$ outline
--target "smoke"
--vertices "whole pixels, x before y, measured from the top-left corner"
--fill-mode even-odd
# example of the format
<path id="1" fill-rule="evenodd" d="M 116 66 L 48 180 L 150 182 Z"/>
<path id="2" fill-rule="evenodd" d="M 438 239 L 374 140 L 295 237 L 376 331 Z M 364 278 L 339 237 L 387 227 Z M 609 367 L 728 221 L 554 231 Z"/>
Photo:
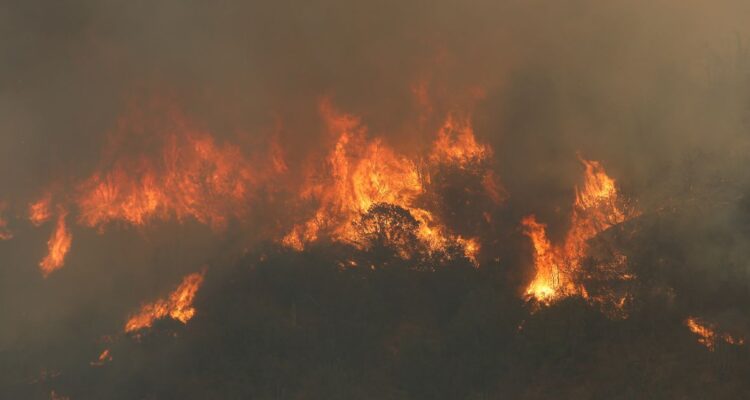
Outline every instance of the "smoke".
<path id="1" fill-rule="evenodd" d="M 280 120 L 286 145 L 295 161 L 319 141 L 320 124 L 315 103 L 322 96 L 331 96 L 341 109 L 363 117 L 367 126 L 378 135 L 406 136 L 428 141 L 432 132 L 409 131 L 420 112 L 412 94 L 415 85 L 423 84 L 439 115 L 451 108 L 467 107 L 470 90 L 481 89 L 485 94 L 473 116 L 483 123 L 479 134 L 494 143 L 500 162 L 520 165 L 511 155 L 522 154 L 541 170 L 548 163 L 574 175 L 576 165 L 570 154 L 576 151 L 602 158 L 636 181 L 697 148 L 715 152 L 735 147 L 744 107 L 743 75 L 746 5 L 727 1 L 708 6 L 698 2 L 627 2 L 552 4 L 541 2 L 422 2 L 416 1 L 366 5 L 343 2 L 203 5 L 166 2 L 135 2 L 125 5 L 92 2 L 64 2 L 49 8 L 32 3 L 5 5 L 3 50 L 9 62 L 4 65 L 4 149 L 15 149 L 4 159 L 3 172 L 23 163 L 22 174 L 6 172 L 3 180 L 19 185 L 64 171 L 86 173 L 101 150 L 104 138 L 129 101 L 142 102 L 152 93 L 176 99 L 191 117 L 211 128 L 212 133 L 229 136 L 240 130 L 256 136 Z M 551 179 L 568 188 L 562 179 Z"/>
<path id="2" fill-rule="evenodd" d="M 8 204 L 1 215 L 14 239 L 0 242 L 0 353 L 12 355 L 1 365 L 0 384 L 20 394 L 43 365 L 76 376 L 81 359 L 97 358 L 102 336 L 118 334 L 130 312 L 173 288 L 183 276 L 207 266 L 207 286 L 223 287 L 244 255 L 265 255 L 266 244 L 289 227 L 289 191 L 333 144 L 318 110 L 322 98 L 344 112 L 360 117 L 370 137 L 379 137 L 400 152 L 417 158 L 426 152 L 448 113 L 470 114 L 478 140 L 493 147 L 492 168 L 508 197 L 492 210 L 492 226 L 480 232 L 489 259 L 504 290 L 514 297 L 529 277 L 529 246 L 518 225 L 529 213 L 548 224 L 550 239 L 560 243 L 568 228 L 575 187 L 581 184 L 580 157 L 599 160 L 641 212 L 636 238 L 623 246 L 646 287 L 640 293 L 644 303 L 673 307 L 672 317 L 692 311 L 747 331 L 747 317 L 734 303 L 745 295 L 750 185 L 745 173 L 750 147 L 747 133 L 750 114 L 750 4 L 741 0 L 712 1 L 483 1 L 424 0 L 365 2 L 319 0 L 310 2 L 72 1 L 7 3 L 0 6 L 0 204 Z M 81 183 L 99 169 L 113 167 L 121 154 L 158 154 L 156 132 L 121 128 L 139 114 L 169 131 L 170 110 L 177 110 L 197 131 L 210 133 L 218 145 L 236 145 L 247 160 L 265 172 L 270 144 L 277 140 L 289 170 L 281 177 L 267 178 L 248 202 L 248 220 L 230 222 L 220 233 L 189 218 L 141 228 L 115 224 L 102 233 L 80 225 L 71 211 L 72 248 L 64 269 L 43 280 L 37 269 L 55 224 L 34 228 L 26 220 L 27 206 L 52 189 L 58 202 L 72 201 Z M 467 211 L 441 212 L 458 233 L 471 230 Z M 253 283 L 248 286 L 261 291 L 285 290 Z M 445 196 L 459 202 L 461 190 Z"/>

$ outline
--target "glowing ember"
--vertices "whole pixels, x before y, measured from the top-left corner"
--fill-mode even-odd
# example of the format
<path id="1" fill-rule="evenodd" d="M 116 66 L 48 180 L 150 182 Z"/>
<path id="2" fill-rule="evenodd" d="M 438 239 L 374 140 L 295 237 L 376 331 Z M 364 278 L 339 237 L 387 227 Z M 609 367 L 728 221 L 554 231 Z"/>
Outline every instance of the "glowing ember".
<path id="1" fill-rule="evenodd" d="M 91 361 L 90 364 L 92 366 L 98 367 L 102 366 L 113 359 L 109 349 L 104 349 L 100 354 L 96 361 Z"/>
<path id="2" fill-rule="evenodd" d="M 48 193 L 36 202 L 30 204 L 28 213 L 30 222 L 35 226 L 40 226 L 51 218 L 52 214 L 51 209 L 51 196 Z"/>
<path id="3" fill-rule="evenodd" d="M 66 256 L 71 247 L 72 237 L 70 233 L 67 229 L 66 222 L 67 212 L 61 208 L 58 211 L 58 217 L 55 229 L 51 237 L 48 242 L 48 253 L 44 259 L 39 264 L 42 274 L 45 278 L 54 271 L 63 267 Z"/>
<path id="4" fill-rule="evenodd" d="M 580 188 L 576 188 L 576 196 L 571 217 L 571 224 L 563 246 L 552 245 L 546 235 L 546 226 L 537 222 L 533 215 L 523 219 L 524 232 L 532 241 L 534 249 L 535 276 L 526 288 L 526 295 L 539 301 L 548 304 L 560 298 L 573 295 L 579 295 L 585 298 L 589 297 L 584 287 L 574 279 L 579 270 L 581 262 L 586 255 L 589 240 L 608 228 L 621 223 L 638 214 L 622 205 L 614 180 L 608 176 L 599 162 L 582 160 L 585 170 L 584 185 Z M 617 255 L 618 262 L 613 264 L 613 268 L 622 269 L 626 266 L 624 256 Z M 623 278 L 629 277 L 625 271 L 619 271 Z M 623 304 L 626 299 L 622 298 L 618 301 Z"/>
<path id="5" fill-rule="evenodd" d="M 167 299 L 160 299 L 154 302 L 143 305 L 140 311 L 129 318 L 125 325 L 125 332 L 133 332 L 142 329 L 151 327 L 155 320 L 161 319 L 167 316 L 184 324 L 192 318 L 195 313 L 195 309 L 192 305 L 196 294 L 203 282 L 205 271 L 193 273 L 185 277 L 181 283 L 170 295 Z"/>
<path id="6" fill-rule="evenodd" d="M 711 351 L 715 350 L 716 345 L 719 340 L 731 345 L 744 345 L 744 338 L 731 336 L 729 333 L 717 333 L 711 324 L 705 323 L 694 317 L 688 317 L 684 323 L 690 331 L 698 336 L 698 342 Z"/>

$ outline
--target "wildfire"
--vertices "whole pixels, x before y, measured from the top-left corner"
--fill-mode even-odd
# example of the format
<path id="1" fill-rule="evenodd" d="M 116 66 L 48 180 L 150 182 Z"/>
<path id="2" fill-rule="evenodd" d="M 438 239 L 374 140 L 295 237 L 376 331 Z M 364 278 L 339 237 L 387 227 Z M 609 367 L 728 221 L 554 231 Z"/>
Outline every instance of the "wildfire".
<path id="1" fill-rule="evenodd" d="M 210 136 L 196 134 L 181 138 L 174 135 L 169 137 L 159 162 L 143 159 L 130 168 L 122 164 L 109 172 L 95 174 L 81 186 L 82 194 L 79 199 L 80 221 L 88 227 L 100 227 L 109 222 L 120 220 L 135 225 L 142 225 L 152 219 L 167 219 L 174 216 L 180 221 L 188 217 L 216 228 L 224 226 L 228 217 L 241 215 L 249 198 L 249 189 L 255 179 L 247 162 L 243 160 L 238 149 L 231 146 L 217 146 Z"/>
<path id="2" fill-rule="evenodd" d="M 81 225 L 102 231 L 109 224 L 118 222 L 136 226 L 142 226 L 154 221 L 176 220 L 180 222 L 190 218 L 218 230 L 223 228 L 230 218 L 241 219 L 247 215 L 258 184 L 270 176 L 284 173 L 287 169 L 283 150 L 272 136 L 267 160 L 252 160 L 244 156 L 238 147 L 228 143 L 218 143 L 211 134 L 194 126 L 179 110 L 160 104 L 148 105 L 123 117 L 111 135 L 99 168 L 86 179 L 74 181 L 75 192 L 61 197 L 64 203 L 53 205 L 53 193 L 49 189 L 38 199 L 28 204 L 28 218 L 31 224 L 38 227 L 56 215 L 57 223 L 48 242 L 48 253 L 39 264 L 44 277 L 63 266 L 72 241 L 67 222 L 68 210 L 72 211 L 72 218 Z M 6 203 L 0 203 L 0 241 L 12 237 L 2 216 Z M 146 114 L 155 111 L 157 115 Z"/>
<path id="3" fill-rule="evenodd" d="M 417 239 L 432 253 L 443 252 L 449 243 L 456 243 L 463 247 L 467 257 L 475 261 L 480 245 L 476 239 L 463 239 L 453 235 L 427 210 L 417 205 L 420 198 L 426 193 L 425 176 L 415 161 L 398 154 L 379 139 L 368 139 L 366 129 L 357 117 L 337 112 L 328 101 L 323 101 L 320 107 L 321 113 L 330 134 L 337 139 L 326 159 L 325 168 L 310 175 L 301 191 L 301 199 L 317 201 L 318 207 L 312 218 L 295 226 L 282 240 L 282 244 L 300 251 L 306 244 L 318 240 L 322 234 L 334 240 L 353 244 L 361 248 L 366 247 L 367 237 L 372 231 L 367 224 L 357 223 L 363 215 L 374 212 L 399 213 L 397 209 L 380 206 L 386 204 L 407 211 L 406 220 L 414 218 Z M 451 117 L 440 131 L 430 160 L 434 162 L 453 163 L 461 165 L 486 157 L 489 153 L 488 147 L 477 144 L 470 125 L 466 122 L 458 123 Z M 405 257 L 410 253 L 401 247 L 398 252 Z"/>
<path id="4" fill-rule="evenodd" d="M 716 345 L 719 340 L 731 345 L 744 345 L 744 338 L 740 337 L 735 337 L 727 333 L 717 333 L 712 325 L 701 321 L 697 318 L 693 317 L 688 317 L 684 323 L 690 331 L 698 336 L 698 342 L 711 351 L 715 350 Z"/>
<path id="5" fill-rule="evenodd" d="M 57 224 L 48 242 L 48 253 L 44 259 L 39 264 L 42 274 L 45 278 L 54 271 L 63 267 L 66 255 L 70 249 L 72 240 L 72 236 L 68 230 L 66 224 L 67 211 L 61 208 L 58 211 Z"/>
<path id="6" fill-rule="evenodd" d="M 180 285 L 171 293 L 167 299 L 160 299 L 142 306 L 140 311 L 136 314 L 131 316 L 126 323 L 124 328 L 125 332 L 132 332 L 151 327 L 155 320 L 161 319 L 167 316 L 184 324 L 188 322 L 195 314 L 195 309 L 192 305 L 196 294 L 203 282 L 205 270 L 185 276 Z"/>
<path id="7" fill-rule="evenodd" d="M 210 133 L 198 128 L 178 111 L 170 109 L 168 121 L 163 122 L 163 117 L 153 118 L 158 121 L 142 126 L 139 116 L 129 116 L 121 121 L 103 161 L 106 166 L 93 174 L 78 187 L 77 205 L 80 213 L 78 220 L 83 225 L 102 229 L 106 224 L 119 221 L 138 226 L 157 220 L 163 221 L 173 218 L 181 222 L 190 217 L 217 230 L 224 227 L 230 218 L 242 218 L 246 216 L 256 188 L 262 178 L 287 171 L 283 153 L 274 140 L 271 144 L 268 162 L 252 161 L 243 154 L 239 147 L 228 143 L 218 143 Z M 137 142 L 132 147 L 145 148 L 138 157 L 131 152 L 116 156 L 127 140 Z"/>
<path id="8" fill-rule="evenodd" d="M 543 303 L 548 304 L 560 298 L 572 295 L 580 295 L 585 298 L 589 297 L 584 287 L 575 278 L 588 248 L 587 242 L 604 230 L 634 217 L 637 213 L 623 205 L 618 193 L 614 180 L 608 176 L 599 162 L 580 159 L 585 168 L 584 183 L 581 188 L 576 188 L 576 194 L 571 217 L 571 224 L 564 243 L 560 245 L 552 245 L 546 235 L 546 225 L 537 222 L 533 215 L 527 217 L 522 220 L 525 234 L 531 239 L 534 249 L 535 276 L 526 289 L 526 295 Z M 615 267 L 620 269 L 625 267 L 624 256 L 618 255 Z M 628 276 L 623 270 L 621 276 Z M 620 302 L 625 302 L 623 297 Z"/>

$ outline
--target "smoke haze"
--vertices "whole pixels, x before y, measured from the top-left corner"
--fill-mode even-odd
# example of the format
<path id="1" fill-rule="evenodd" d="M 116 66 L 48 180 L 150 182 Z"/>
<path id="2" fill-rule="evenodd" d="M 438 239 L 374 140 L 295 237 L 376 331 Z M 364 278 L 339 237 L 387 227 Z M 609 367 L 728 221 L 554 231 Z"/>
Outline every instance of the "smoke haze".
<path id="1" fill-rule="evenodd" d="M 318 0 L 305 2 L 73 1 L 6 1 L 0 7 L 0 206 L 0 236 L 5 221 L 14 238 L 0 241 L 0 395 L 15 398 L 126 398 L 322 398 L 343 380 L 342 398 L 494 398 L 504 392 L 515 398 L 547 398 L 567 380 L 548 371 L 566 368 L 537 354 L 554 352 L 557 341 L 583 347 L 609 334 L 620 339 L 617 354 L 640 353 L 672 333 L 642 344 L 643 326 L 687 335 L 680 345 L 695 345 L 681 320 L 696 314 L 735 334 L 750 335 L 749 295 L 750 183 L 745 171 L 750 160 L 750 3 L 741 0 L 489 1 L 422 0 L 365 2 Z M 446 115 L 469 116 L 477 141 L 492 148 L 492 156 L 481 165 L 496 177 L 503 201 L 494 201 L 478 180 L 445 174 L 446 189 L 434 211 L 452 237 L 477 237 L 483 242 L 479 266 L 412 276 L 412 271 L 374 276 L 334 274 L 338 261 L 368 258 L 332 239 L 315 243 L 299 254 L 278 246 L 284 235 L 316 213 L 312 204 L 298 205 L 298 189 L 338 143 L 320 105 L 330 103 L 339 114 L 357 116 L 369 139 L 376 138 L 399 154 L 425 164 Z M 520 227 L 522 218 L 532 214 L 546 224 L 551 242 L 562 242 L 570 227 L 576 189 L 583 186 L 581 160 L 599 160 L 640 216 L 609 231 L 639 278 L 631 320 L 614 322 L 577 299 L 530 314 L 522 296 L 533 274 L 532 246 Z M 83 223 L 78 203 L 92 177 L 117 169 L 140 172 L 149 157 L 170 166 L 161 150 L 177 131 L 190 131 L 207 152 L 243 167 L 215 168 L 249 183 L 237 202 L 212 192 L 204 197 L 224 211 L 218 223 L 201 221 L 197 207 L 176 204 L 175 218 L 157 218 L 142 226 L 113 218 L 102 223 Z M 165 322 L 139 341 L 122 333 L 126 319 L 143 305 L 171 293 L 184 277 L 206 267 L 205 289 L 197 294 L 195 323 Z M 619 398 L 692 396 L 686 385 L 698 372 L 673 369 L 658 381 L 628 382 L 614 369 L 570 381 L 561 397 L 617 398 L 591 382 L 621 377 Z M 62 268 L 44 279 L 38 270 L 58 214 L 39 228 L 28 223 L 28 206 L 47 193 L 66 210 L 73 244 Z M 706 378 L 713 384 L 724 383 L 724 392 L 700 392 L 707 396 L 741 397 L 750 390 L 737 379 L 749 358 L 745 349 L 730 354 L 729 369 Z M 455 376 L 455 388 L 442 373 L 425 367 L 464 352 L 480 357 L 482 346 L 498 358 L 477 360 L 475 379 Z M 394 367 L 366 349 L 379 346 L 409 361 Z M 607 362 L 591 352 L 576 367 L 581 376 Z M 173 170 L 193 176 L 178 137 Z M 89 364 L 105 347 L 114 349 L 112 361 L 100 368 Z M 711 373 L 719 362 L 689 347 Z M 580 337 L 554 323 L 584 324 Z M 301 326 L 316 327 L 309 340 L 297 338 Z M 347 371 L 360 363 L 372 363 L 374 372 Z M 557 329 L 566 333 L 552 340 L 539 333 Z M 522 320 L 529 337 L 514 340 Z M 222 340 L 214 360 L 205 348 Z M 682 384 L 685 392 L 654 388 Z M 470 327 L 482 332 L 472 345 Z M 179 185 L 174 191 L 201 196 Z M 404 209 L 431 208 L 415 202 Z M 639 384 L 655 391 L 634 392 Z"/>

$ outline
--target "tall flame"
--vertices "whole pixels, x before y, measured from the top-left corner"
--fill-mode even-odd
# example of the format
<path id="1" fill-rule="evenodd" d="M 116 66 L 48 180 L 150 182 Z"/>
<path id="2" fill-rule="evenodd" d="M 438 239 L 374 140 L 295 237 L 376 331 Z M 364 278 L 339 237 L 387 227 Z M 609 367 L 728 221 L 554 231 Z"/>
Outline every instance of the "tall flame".
<path id="1" fill-rule="evenodd" d="M 133 163 L 122 161 L 110 171 L 103 173 L 96 173 L 81 185 L 81 195 L 78 201 L 81 223 L 90 227 L 101 227 L 110 221 L 122 221 L 135 225 L 142 225 L 153 219 L 165 220 L 172 217 L 182 220 L 189 217 L 215 228 L 223 227 L 228 217 L 243 215 L 255 177 L 248 163 L 236 147 L 229 145 L 219 146 L 206 134 L 195 133 L 184 136 L 169 135 L 164 144 L 161 156 L 157 161 L 145 158 Z"/>
<path id="2" fill-rule="evenodd" d="M 536 271 L 536 275 L 526 290 L 526 294 L 535 298 L 539 301 L 548 302 L 561 295 L 562 292 L 569 290 L 572 283 L 561 270 L 563 267 L 559 253 L 559 249 L 554 248 L 547 237 L 546 230 L 546 225 L 537 222 L 535 215 L 525 217 L 522 221 L 524 232 L 531 240 L 534 248 L 534 262 Z"/>
<path id="3" fill-rule="evenodd" d="M 71 247 L 72 237 L 66 226 L 67 211 L 62 208 L 59 208 L 56 226 L 48 242 L 48 253 L 44 259 L 39 264 L 42 274 L 45 278 L 55 271 L 63 267 L 66 256 Z"/>
<path id="4" fill-rule="evenodd" d="M 223 229 L 231 218 L 242 219 L 248 215 L 259 185 L 271 177 L 285 172 L 287 168 L 283 151 L 272 136 L 266 159 L 250 159 L 237 145 L 216 140 L 211 133 L 186 117 L 177 107 L 158 103 L 131 111 L 120 120 L 117 128 L 111 135 L 99 169 L 77 186 L 78 192 L 75 199 L 79 214 L 77 220 L 83 225 L 101 230 L 108 224 L 119 222 L 139 226 L 156 221 L 193 219 L 216 230 Z"/>
<path id="5" fill-rule="evenodd" d="M 637 215 L 635 211 L 623 206 L 614 180 L 608 176 L 599 162 L 580 159 L 585 169 L 583 186 L 577 189 L 571 217 L 571 224 L 563 245 L 552 245 L 546 236 L 546 226 L 537 222 L 533 215 L 527 217 L 522 220 L 524 232 L 532 241 L 534 249 L 535 276 L 526 289 L 526 295 L 547 304 L 565 296 L 578 295 L 588 298 L 588 294 L 583 286 L 575 280 L 575 275 L 580 268 L 581 261 L 586 255 L 589 240 L 608 228 L 621 223 Z M 624 256 L 621 257 L 620 266 L 624 266 Z"/>
<path id="6" fill-rule="evenodd" d="M 390 204 L 408 211 L 418 224 L 417 237 L 430 251 L 437 252 L 443 250 L 448 243 L 457 243 L 464 248 L 467 257 L 474 260 L 480 243 L 473 239 L 464 239 L 450 234 L 429 211 L 417 205 L 418 199 L 425 194 L 424 175 L 415 161 L 398 154 L 379 139 L 368 140 L 366 129 L 357 117 L 336 111 L 327 100 L 321 103 L 320 110 L 329 132 L 337 139 L 326 159 L 326 168 L 311 175 L 301 192 L 302 199 L 314 199 L 319 205 L 313 217 L 297 225 L 281 241 L 289 247 L 300 250 L 308 243 L 316 241 L 323 231 L 334 240 L 360 245 L 364 241 L 354 221 L 377 204 Z M 460 124 L 450 117 L 440 132 L 430 159 L 439 162 L 463 164 L 486 157 L 490 150 L 476 143 L 470 124 L 466 122 Z"/>
<path id="7" fill-rule="evenodd" d="M 585 168 L 584 183 L 583 188 L 576 188 L 576 196 L 572 214 L 571 227 L 566 238 L 565 247 L 565 252 L 568 258 L 581 259 L 585 254 L 587 241 L 609 227 L 619 224 L 636 215 L 623 207 L 614 180 L 608 176 L 599 162 L 580 159 Z"/>
<path id="8" fill-rule="evenodd" d="M 177 320 L 185 324 L 195 315 L 195 309 L 192 305 L 197 292 L 202 284 L 204 279 L 205 270 L 190 274 L 184 277 L 180 285 L 171 293 L 167 299 L 160 299 L 142 306 L 140 311 L 129 318 L 125 325 L 125 332 L 132 332 L 151 327 L 154 321 L 167 317 Z"/>

